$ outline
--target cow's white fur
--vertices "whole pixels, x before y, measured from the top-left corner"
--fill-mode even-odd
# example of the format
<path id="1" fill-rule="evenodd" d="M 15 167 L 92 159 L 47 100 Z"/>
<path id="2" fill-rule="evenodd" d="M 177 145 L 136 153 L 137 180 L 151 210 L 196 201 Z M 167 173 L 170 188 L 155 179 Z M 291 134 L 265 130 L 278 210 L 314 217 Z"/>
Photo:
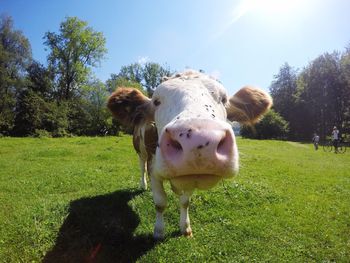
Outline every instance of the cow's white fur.
<path id="1" fill-rule="evenodd" d="M 192 230 L 190 226 L 189 210 L 189 206 L 190 198 L 193 192 L 194 191 L 187 191 L 189 192 L 184 192 L 179 196 L 180 206 L 180 228 L 181 232 L 185 234 L 187 236 L 192 236 Z"/>
<path id="2" fill-rule="evenodd" d="M 153 199 L 156 207 L 156 222 L 154 228 L 154 237 L 157 239 L 162 239 L 164 236 L 164 218 L 163 213 L 167 205 L 167 199 L 163 184 L 163 181 L 156 179 L 153 177 L 151 177 L 151 186 L 153 195 Z"/>
<path id="3" fill-rule="evenodd" d="M 182 119 L 191 118 L 206 118 L 213 119 L 212 114 L 214 114 L 216 119 L 226 120 L 226 112 L 224 103 L 220 102 L 222 98 L 227 100 L 227 94 L 223 86 L 218 82 L 206 75 L 191 71 L 186 71 L 182 77 L 175 77 L 168 80 L 159 85 L 152 96 L 152 103 L 156 100 L 160 101 L 162 103 L 156 109 L 154 118 L 157 125 L 158 134 L 160 134 L 165 126 L 173 121 L 178 117 Z M 205 110 L 205 105 L 211 105 L 212 107 L 209 112 Z"/>
<path id="4" fill-rule="evenodd" d="M 147 177 L 146 158 L 142 158 L 139 154 L 139 164 L 140 168 L 141 176 L 140 184 L 142 189 L 147 190 Z"/>

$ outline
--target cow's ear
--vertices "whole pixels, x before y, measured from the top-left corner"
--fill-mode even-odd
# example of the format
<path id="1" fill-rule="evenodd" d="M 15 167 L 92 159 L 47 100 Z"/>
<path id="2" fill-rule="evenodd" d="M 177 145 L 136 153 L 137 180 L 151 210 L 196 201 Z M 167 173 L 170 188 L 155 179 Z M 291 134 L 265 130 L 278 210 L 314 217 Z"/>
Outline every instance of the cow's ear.
<path id="1" fill-rule="evenodd" d="M 138 89 L 130 88 L 118 87 L 111 95 L 108 99 L 107 106 L 112 113 L 115 118 L 123 125 L 127 127 L 131 127 L 135 125 L 135 120 L 139 118 L 138 116 L 139 114 L 138 108 L 142 106 L 148 105 L 150 103 L 150 99 L 144 95 Z"/>
<path id="2" fill-rule="evenodd" d="M 269 110 L 272 105 L 272 99 L 270 95 L 260 89 L 248 86 L 242 88 L 233 96 L 229 100 L 229 102 L 226 106 L 227 114 L 227 118 L 231 121 L 236 121 L 243 124 L 247 124 L 251 125 L 259 121 L 263 114 L 264 114 Z"/>

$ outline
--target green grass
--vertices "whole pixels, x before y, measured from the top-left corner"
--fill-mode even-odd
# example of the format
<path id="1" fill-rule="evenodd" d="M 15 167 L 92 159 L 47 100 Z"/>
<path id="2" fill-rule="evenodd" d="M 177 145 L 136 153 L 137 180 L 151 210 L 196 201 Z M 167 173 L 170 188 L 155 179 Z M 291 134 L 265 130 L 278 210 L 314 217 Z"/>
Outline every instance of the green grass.
<path id="1" fill-rule="evenodd" d="M 310 144 L 300 144 L 277 141 L 258 141 L 238 139 L 241 163 L 240 175 L 233 180 L 222 183 L 212 190 L 195 192 L 190 207 L 190 214 L 194 238 L 186 239 L 178 233 L 179 209 L 177 198 L 168 187 L 169 205 L 165 215 L 166 225 L 166 239 L 156 244 L 151 237 L 155 215 L 151 193 L 139 191 L 139 173 L 137 157 L 132 149 L 130 136 L 116 138 L 66 138 L 60 139 L 0 138 L 0 262 L 88 262 L 95 253 L 94 262 L 294 262 L 350 262 L 350 150 L 344 154 L 325 153 L 321 150 L 315 152 Z"/>

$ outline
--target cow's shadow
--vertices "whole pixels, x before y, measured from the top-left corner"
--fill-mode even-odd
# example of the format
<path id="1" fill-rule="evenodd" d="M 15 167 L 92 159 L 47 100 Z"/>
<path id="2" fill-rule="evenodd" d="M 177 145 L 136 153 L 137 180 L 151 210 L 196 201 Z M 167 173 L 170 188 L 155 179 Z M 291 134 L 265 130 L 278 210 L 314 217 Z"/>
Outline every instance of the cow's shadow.
<path id="1" fill-rule="evenodd" d="M 43 262 L 134 262 L 148 251 L 153 248 L 156 244 L 151 236 L 134 236 L 133 233 L 140 221 L 138 215 L 129 207 L 128 202 L 133 198 L 142 192 L 129 189 L 115 192 L 111 194 L 76 200 L 70 203 L 69 213 L 60 229 L 55 245 L 44 257 Z"/>

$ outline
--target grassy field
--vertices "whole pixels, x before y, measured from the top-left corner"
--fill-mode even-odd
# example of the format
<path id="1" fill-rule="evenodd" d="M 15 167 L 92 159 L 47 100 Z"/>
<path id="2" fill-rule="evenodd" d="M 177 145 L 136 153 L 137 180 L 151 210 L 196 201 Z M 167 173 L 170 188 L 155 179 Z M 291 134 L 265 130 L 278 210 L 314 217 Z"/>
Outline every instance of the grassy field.
<path id="1" fill-rule="evenodd" d="M 139 191 L 139 174 L 137 158 L 131 147 L 131 137 L 124 136 L 116 138 L 66 138 L 60 139 L 0 138 L 0 262 L 7 262 L 229 262 L 350 262 L 350 150 L 344 154 L 325 153 L 321 150 L 315 152 L 311 145 L 277 141 L 258 141 L 238 139 L 241 161 L 240 175 L 233 180 L 222 183 L 208 192 L 195 192 L 189 209 L 195 238 L 187 239 L 178 234 L 179 206 L 176 197 L 167 185 L 169 204 L 165 217 L 166 223 L 166 239 L 156 244 L 151 237 L 155 214 L 150 191 Z"/>

